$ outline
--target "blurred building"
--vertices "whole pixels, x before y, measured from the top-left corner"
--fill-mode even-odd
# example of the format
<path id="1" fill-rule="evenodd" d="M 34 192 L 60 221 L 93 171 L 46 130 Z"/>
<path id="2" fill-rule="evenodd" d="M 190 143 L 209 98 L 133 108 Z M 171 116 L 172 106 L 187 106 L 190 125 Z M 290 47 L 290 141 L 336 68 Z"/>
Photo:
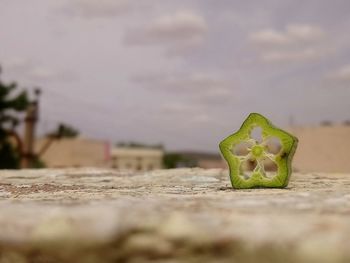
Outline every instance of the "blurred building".
<path id="1" fill-rule="evenodd" d="M 77 137 L 79 138 L 64 138 L 57 140 L 52 141 L 50 145 L 41 157 L 47 167 L 53 168 L 60 167 L 81 167 L 85 166 L 92 167 L 110 167 L 110 150 L 109 143 L 105 141 L 95 140 L 83 138 Z M 36 141 L 36 152 L 39 152 L 48 142 L 48 138 L 43 138 Z"/>
<path id="2" fill-rule="evenodd" d="M 306 172 L 350 172 L 350 126 L 346 125 L 336 125 L 332 126 L 304 127 L 290 128 L 289 131 L 299 138 L 298 146 L 293 163 L 293 165 L 297 171 Z"/>
<path id="3" fill-rule="evenodd" d="M 139 171 L 144 171 L 163 168 L 163 159 L 164 153 L 162 149 L 138 147 L 110 147 L 109 143 L 105 141 L 86 139 L 78 137 L 78 138 L 55 140 L 41 157 L 47 167 L 81 167 L 85 166 L 96 167 L 109 167 L 128 170 Z M 334 125 L 332 126 L 302 127 L 295 127 L 287 129 L 293 134 L 298 137 L 299 142 L 293 163 L 294 171 L 305 172 L 350 172 L 350 157 L 349 153 L 350 145 L 350 125 Z M 174 167 L 227 168 L 226 161 L 225 163 L 219 153 L 186 152 L 171 153 L 180 156 Z M 39 139 L 36 143 L 36 153 L 47 143 L 47 138 Z"/>
<path id="4" fill-rule="evenodd" d="M 157 169 L 161 169 L 162 167 L 164 153 L 162 149 L 147 148 L 141 147 L 110 147 L 109 143 L 105 141 L 88 139 L 79 137 L 77 138 L 66 138 L 51 141 L 50 145 L 41 157 L 46 166 L 51 168 L 66 167 L 109 167 L 123 170 L 140 171 L 145 171 Z M 36 152 L 39 152 L 48 142 L 48 138 L 43 138 L 36 141 Z"/>
<path id="5" fill-rule="evenodd" d="M 163 157 L 164 153 L 162 149 L 149 148 L 137 147 L 116 147 L 111 150 L 111 167 L 116 169 L 138 171 L 145 171 L 157 169 L 161 169 L 163 162 Z"/>

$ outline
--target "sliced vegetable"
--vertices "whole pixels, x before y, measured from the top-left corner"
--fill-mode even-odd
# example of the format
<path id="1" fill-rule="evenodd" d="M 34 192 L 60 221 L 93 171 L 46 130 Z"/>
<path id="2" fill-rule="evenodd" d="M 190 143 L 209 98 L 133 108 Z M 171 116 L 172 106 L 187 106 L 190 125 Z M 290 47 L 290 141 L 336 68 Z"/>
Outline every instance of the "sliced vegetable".
<path id="1" fill-rule="evenodd" d="M 222 141 L 219 146 L 222 154 L 229 166 L 231 183 L 233 188 L 240 189 L 261 187 L 272 188 L 282 188 L 287 186 L 292 172 L 292 168 L 291 163 L 298 144 L 298 139 L 294 136 L 276 127 L 265 117 L 257 113 L 251 113 L 243 123 L 240 129 L 235 133 L 229 136 Z M 265 169 L 266 161 L 271 161 L 276 168 L 276 172 L 272 177 Z M 255 164 L 255 167 L 250 174 L 244 171 L 244 166 L 247 162 L 251 164 Z M 257 128 L 261 128 L 261 140 L 257 140 L 251 133 Z M 236 148 L 243 145 L 246 149 L 243 150 L 244 154 L 237 152 Z M 272 141 L 276 143 L 277 139 L 279 146 L 271 145 Z M 273 147 L 276 150 L 268 150 Z"/>

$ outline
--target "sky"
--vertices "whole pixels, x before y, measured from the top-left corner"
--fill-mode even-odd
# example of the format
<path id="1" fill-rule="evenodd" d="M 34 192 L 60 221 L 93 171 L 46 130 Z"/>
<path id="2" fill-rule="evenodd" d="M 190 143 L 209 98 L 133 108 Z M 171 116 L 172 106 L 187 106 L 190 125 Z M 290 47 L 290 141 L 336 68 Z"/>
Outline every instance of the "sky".
<path id="1" fill-rule="evenodd" d="M 54 129 L 60 121 L 77 127 L 84 137 L 107 140 L 111 142 L 136 141 L 152 144 L 163 143 L 168 150 L 180 150 L 217 151 L 219 141 L 237 130 L 250 112 L 260 112 L 278 126 L 301 125 L 316 125 L 325 120 L 340 123 L 350 119 L 350 1 L 346 0 L 266 0 L 244 1 L 222 0 L 133 0 L 0 0 L 0 61 L 3 71 L 1 76 L 4 81 L 15 81 L 23 88 L 41 87 L 43 92 L 40 102 L 40 120 L 37 133 L 43 134 Z"/>

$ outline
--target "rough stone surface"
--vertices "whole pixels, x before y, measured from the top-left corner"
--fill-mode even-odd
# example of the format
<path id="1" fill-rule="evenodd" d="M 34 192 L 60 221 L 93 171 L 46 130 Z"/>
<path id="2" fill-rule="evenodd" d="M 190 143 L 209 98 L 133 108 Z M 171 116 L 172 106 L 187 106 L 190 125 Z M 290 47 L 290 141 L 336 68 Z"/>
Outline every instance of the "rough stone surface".
<path id="1" fill-rule="evenodd" d="M 194 169 L 163 170 L 145 173 L 132 174 L 109 170 L 87 169 L 48 170 L 0 171 L 0 263 L 13 262 L 188 262 L 350 262 L 350 174 L 293 174 L 289 187 L 285 189 L 267 189 L 233 190 L 230 185 L 227 171 Z"/>

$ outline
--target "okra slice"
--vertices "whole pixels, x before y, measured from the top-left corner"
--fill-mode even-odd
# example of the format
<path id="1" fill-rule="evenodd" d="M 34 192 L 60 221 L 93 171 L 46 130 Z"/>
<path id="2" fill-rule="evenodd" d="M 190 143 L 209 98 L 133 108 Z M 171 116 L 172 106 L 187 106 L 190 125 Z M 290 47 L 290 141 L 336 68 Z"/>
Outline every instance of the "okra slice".
<path id="1" fill-rule="evenodd" d="M 287 186 L 292 172 L 292 160 L 297 147 L 298 141 L 296 137 L 281 129 L 276 127 L 265 117 L 257 113 L 251 113 L 243 123 L 240 129 L 235 133 L 226 138 L 219 143 L 220 150 L 229 167 L 231 184 L 233 188 L 240 189 L 263 187 L 264 188 L 283 188 Z M 266 161 L 270 162 L 277 168 L 273 175 L 265 171 Z M 269 149 L 272 138 L 279 142 L 278 150 L 270 151 Z M 255 164 L 255 168 L 249 173 L 244 172 L 244 166 L 247 162 Z M 261 140 L 255 139 L 252 133 L 256 128 L 260 128 L 261 132 Z M 235 149 L 242 144 L 246 149 L 240 153 L 236 153 Z"/>

